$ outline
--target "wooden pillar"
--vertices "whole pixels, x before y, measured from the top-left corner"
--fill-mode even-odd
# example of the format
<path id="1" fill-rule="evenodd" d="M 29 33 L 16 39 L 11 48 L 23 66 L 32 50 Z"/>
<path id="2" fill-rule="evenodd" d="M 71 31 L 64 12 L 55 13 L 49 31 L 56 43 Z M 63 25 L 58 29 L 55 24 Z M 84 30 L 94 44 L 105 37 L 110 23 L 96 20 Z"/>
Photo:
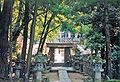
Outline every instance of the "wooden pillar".
<path id="1" fill-rule="evenodd" d="M 66 64 L 69 59 L 70 55 L 70 48 L 69 47 L 65 47 L 64 59 L 65 63 Z"/>
<path id="2" fill-rule="evenodd" d="M 50 47 L 49 54 L 50 58 L 51 59 L 49 60 L 54 62 L 54 47 Z"/>

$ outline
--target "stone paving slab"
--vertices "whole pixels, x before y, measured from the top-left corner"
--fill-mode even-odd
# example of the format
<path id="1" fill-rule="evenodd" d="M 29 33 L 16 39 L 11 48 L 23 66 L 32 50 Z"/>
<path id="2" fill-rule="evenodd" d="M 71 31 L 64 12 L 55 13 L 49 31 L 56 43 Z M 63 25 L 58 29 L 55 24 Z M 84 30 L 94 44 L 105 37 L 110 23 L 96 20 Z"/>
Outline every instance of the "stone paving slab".
<path id="1" fill-rule="evenodd" d="M 59 71 L 58 69 L 59 77 L 60 82 L 71 82 L 71 81 L 68 75 L 66 70 L 62 69 L 60 69 Z"/>

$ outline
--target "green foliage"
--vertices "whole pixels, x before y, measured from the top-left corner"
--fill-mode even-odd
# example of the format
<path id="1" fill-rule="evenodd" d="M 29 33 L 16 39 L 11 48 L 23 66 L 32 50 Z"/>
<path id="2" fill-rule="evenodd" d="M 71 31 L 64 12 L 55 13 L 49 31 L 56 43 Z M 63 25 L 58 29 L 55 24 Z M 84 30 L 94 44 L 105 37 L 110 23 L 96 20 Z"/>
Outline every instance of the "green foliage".
<path id="1" fill-rule="evenodd" d="M 98 63 L 102 64 L 106 62 L 106 61 L 99 56 L 98 57 L 98 53 L 97 56 L 89 56 L 88 60 L 92 63 L 94 63 L 92 64 Z"/>
<path id="2" fill-rule="evenodd" d="M 118 46 L 114 46 L 112 49 L 112 58 L 113 60 L 117 60 L 120 59 L 120 47 Z"/>
<path id="3" fill-rule="evenodd" d="M 46 62 L 47 60 L 47 58 L 40 52 L 34 57 L 34 61 L 37 62 Z"/>
<path id="4" fill-rule="evenodd" d="M 56 27 L 56 24 L 52 23 L 50 26 L 50 30 L 54 28 L 56 28 L 56 29 L 52 30 L 54 31 L 49 32 L 47 37 L 47 41 L 52 41 L 57 38 L 58 34 L 58 32 L 59 26 L 57 29 Z M 35 33 L 35 42 L 38 42 L 42 33 L 43 29 L 42 25 L 41 27 L 42 23 L 38 21 L 37 25 L 38 23 L 38 26 L 36 26 Z M 55 21 L 54 20 L 54 22 L 55 22 Z M 53 36 L 54 36 L 54 37 L 53 38 Z"/>
<path id="5" fill-rule="evenodd" d="M 83 25 L 81 26 L 82 30 L 81 29 L 82 34 L 88 35 L 89 33 L 92 29 L 91 28 L 91 24 L 87 25 Z"/>
<path id="6" fill-rule="evenodd" d="M 62 23 L 61 31 L 67 32 L 68 31 L 73 32 L 71 33 L 76 33 L 77 31 L 72 24 L 70 24 L 66 22 Z"/>
<path id="7" fill-rule="evenodd" d="M 83 14 L 79 15 L 77 15 L 74 21 L 74 22 L 78 23 L 78 22 L 83 24 L 86 25 L 90 24 L 91 23 L 90 19 L 90 15 L 86 14 L 81 15 Z"/>
<path id="8" fill-rule="evenodd" d="M 35 0 L 39 10 L 37 12 L 38 16 L 37 17 L 36 27 L 35 32 L 35 41 L 38 42 L 42 34 L 42 32 L 44 28 L 45 24 L 47 28 L 48 25 L 47 25 L 50 18 L 52 14 L 57 14 L 61 12 L 59 12 L 60 10 L 55 12 L 55 11 L 60 5 L 60 0 Z M 50 29 L 49 27 L 49 31 L 53 29 L 54 29 L 54 30 L 50 32 L 48 32 L 47 39 L 45 40 L 49 41 L 47 40 L 52 41 L 57 38 L 58 30 L 58 28 L 56 29 L 53 28 L 55 28 L 61 23 L 56 22 L 59 20 L 55 21 L 54 19 L 57 17 L 54 17 L 49 25 Z M 47 12 L 46 22 L 45 20 L 46 10 Z M 45 30 L 44 32 L 45 35 Z M 44 29 L 46 30 L 48 29 Z"/>
<path id="9" fill-rule="evenodd" d="M 120 0 L 108 0 L 108 2 L 112 5 L 117 8 L 120 6 Z"/>
<path id="10" fill-rule="evenodd" d="M 104 47 L 105 44 L 103 43 L 105 43 L 104 38 L 101 33 L 91 31 L 87 37 L 88 37 L 88 40 L 86 45 L 88 49 L 89 48 L 95 50 L 95 49 L 99 50 Z"/>
<path id="11" fill-rule="evenodd" d="M 60 3 L 60 0 L 30 0 L 30 3 L 33 4 L 33 3 L 37 4 L 37 6 L 42 8 L 43 9 L 52 9 L 53 6 Z"/>
<path id="12" fill-rule="evenodd" d="M 117 80 L 114 79 L 106 81 L 107 82 L 120 82 L 120 80 Z"/>
<path id="13" fill-rule="evenodd" d="M 97 5 L 97 1 L 99 0 L 65 0 L 65 4 L 72 6 L 72 10 L 74 10 L 71 12 L 77 12 L 78 11 L 86 13 L 91 12 L 91 8 L 95 6 L 93 5 Z"/>
<path id="14" fill-rule="evenodd" d="M 52 9 L 52 11 L 55 13 L 57 13 L 67 16 L 70 14 L 71 10 L 69 7 L 69 6 L 61 4 L 59 4 L 55 5 Z"/>

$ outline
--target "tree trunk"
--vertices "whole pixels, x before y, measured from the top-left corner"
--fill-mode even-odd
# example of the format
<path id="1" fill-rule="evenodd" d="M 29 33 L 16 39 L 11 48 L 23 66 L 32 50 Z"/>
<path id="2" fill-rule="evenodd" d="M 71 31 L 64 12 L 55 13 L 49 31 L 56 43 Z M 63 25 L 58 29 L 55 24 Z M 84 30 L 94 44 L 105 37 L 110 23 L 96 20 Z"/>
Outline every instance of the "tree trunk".
<path id="1" fill-rule="evenodd" d="M 38 48 L 37 53 L 37 55 L 40 51 L 41 46 L 43 38 L 44 32 L 46 27 L 44 27 L 43 31 L 42 31 L 40 39 Z"/>
<path id="2" fill-rule="evenodd" d="M 120 79 L 120 56 L 118 55 L 117 63 L 118 62 L 116 69 L 117 73 L 118 73 L 117 78 Z M 120 48 L 120 31 L 118 34 L 118 45 Z"/>
<path id="3" fill-rule="evenodd" d="M 13 47 L 12 42 L 12 24 L 9 29 L 9 33 L 10 37 L 8 38 L 10 38 L 9 43 L 10 47 L 9 45 L 9 56 L 10 54 L 9 59 L 10 60 L 9 64 L 10 68 L 9 66 L 9 71 L 10 75 L 9 73 L 10 81 L 10 82 L 14 82 L 12 80 L 12 45 Z"/>
<path id="4" fill-rule="evenodd" d="M 9 48 L 8 39 L 8 32 L 9 26 L 11 22 L 12 14 L 12 5 L 13 7 L 12 3 L 13 5 L 13 0 L 4 0 L 4 2 L 3 9 L 1 13 L 0 24 L 0 77 L 8 77 L 8 46 Z"/>
<path id="5" fill-rule="evenodd" d="M 41 45 L 44 34 L 46 28 L 47 16 L 47 10 L 46 10 L 44 19 L 43 30 L 41 34 L 41 35 L 38 48 L 37 53 L 37 55 L 40 50 Z"/>
<path id="6" fill-rule="evenodd" d="M 25 5 L 25 12 L 23 22 L 23 29 L 24 27 L 23 36 L 23 44 L 21 58 L 24 62 L 26 58 L 26 53 L 27 45 L 28 31 L 29 17 L 30 10 L 29 7 L 29 0 L 26 0 Z M 24 66 L 22 66 L 23 68 L 21 71 L 21 76 L 25 77 L 24 76 L 25 69 Z"/>
<path id="7" fill-rule="evenodd" d="M 25 9 L 24 19 L 24 23 L 23 28 L 24 26 L 23 38 L 24 36 L 23 43 L 22 53 L 21 56 L 22 60 L 25 60 L 26 54 L 27 43 L 28 31 L 29 17 L 29 11 L 30 13 L 29 6 L 29 0 L 26 0 Z"/>
<path id="8" fill-rule="evenodd" d="M 107 23 L 108 23 L 108 7 L 107 0 L 104 0 L 104 20 L 105 20 L 103 25 L 104 25 L 105 32 L 106 40 L 106 75 L 110 77 L 111 79 L 112 75 L 112 73 L 111 70 L 112 72 L 111 67 L 111 55 L 110 42 L 110 29 Z"/>
<path id="9" fill-rule="evenodd" d="M 43 50 L 44 44 L 46 40 L 48 33 L 49 29 L 48 28 L 45 34 L 43 39 L 42 37 L 42 39 L 41 46 L 39 50 L 41 53 Z"/>
<path id="10" fill-rule="evenodd" d="M 0 17 L 1 19 L 2 10 L 1 12 L 2 6 L 2 1 L 0 1 Z"/>
<path id="11" fill-rule="evenodd" d="M 36 23 L 36 19 L 37 9 L 36 4 L 35 2 L 34 13 L 32 23 L 30 33 L 30 43 L 28 52 L 27 61 L 26 75 L 26 77 L 27 81 L 28 81 L 30 73 L 31 63 L 32 51 L 34 42 L 35 28 Z"/>
<path id="12" fill-rule="evenodd" d="M 105 27 L 106 33 L 106 72 L 109 77 L 112 78 L 112 72 L 111 67 L 112 69 L 111 64 L 112 64 L 111 61 L 111 55 L 110 42 L 110 38 L 109 27 L 107 26 Z"/>
<path id="13" fill-rule="evenodd" d="M 45 29 L 44 33 L 41 43 L 39 43 L 40 47 L 38 47 L 38 51 L 37 52 L 39 52 L 39 51 L 42 52 L 43 50 L 43 49 L 47 36 L 48 35 L 51 22 L 55 15 L 56 14 L 52 14 L 52 15 L 48 21 L 45 27 L 46 27 L 46 31 Z"/>

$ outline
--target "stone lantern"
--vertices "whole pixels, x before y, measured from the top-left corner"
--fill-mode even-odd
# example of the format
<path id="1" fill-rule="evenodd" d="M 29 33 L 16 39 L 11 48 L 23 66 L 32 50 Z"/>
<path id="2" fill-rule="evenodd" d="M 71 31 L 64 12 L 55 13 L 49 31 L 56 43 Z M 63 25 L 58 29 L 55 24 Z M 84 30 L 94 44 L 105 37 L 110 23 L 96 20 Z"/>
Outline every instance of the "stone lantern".
<path id="1" fill-rule="evenodd" d="M 94 78 L 95 82 L 101 82 L 101 72 L 105 71 L 102 69 L 103 61 L 100 57 L 97 56 L 95 60 L 94 61 L 94 68 L 93 69 L 95 73 L 95 80 Z"/>
<path id="2" fill-rule="evenodd" d="M 102 69 L 102 64 L 100 63 L 95 63 L 95 69 L 94 67 L 95 75 L 95 82 L 101 82 L 101 72 L 105 71 Z"/>
<path id="3" fill-rule="evenodd" d="M 34 71 L 37 71 L 35 72 L 36 80 L 40 82 L 42 81 L 42 72 L 44 69 L 45 64 L 44 66 L 45 63 L 46 65 L 46 60 L 43 54 L 38 54 L 35 58 L 35 64 Z"/>
<path id="4" fill-rule="evenodd" d="M 35 72 L 36 80 L 38 80 L 40 82 L 42 81 L 42 72 L 41 72 L 43 69 L 43 63 L 41 62 L 35 62 L 36 66 L 35 64 L 35 69 L 33 70 L 37 72 Z"/>

